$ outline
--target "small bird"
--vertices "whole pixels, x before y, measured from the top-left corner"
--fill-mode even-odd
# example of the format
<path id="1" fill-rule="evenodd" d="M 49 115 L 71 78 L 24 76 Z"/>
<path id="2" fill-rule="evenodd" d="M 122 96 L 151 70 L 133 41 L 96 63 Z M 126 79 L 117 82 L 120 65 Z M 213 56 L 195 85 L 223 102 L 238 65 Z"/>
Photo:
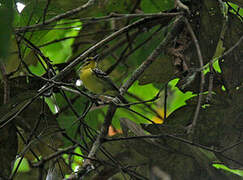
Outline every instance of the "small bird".
<path id="1" fill-rule="evenodd" d="M 97 61 L 98 56 L 94 56 L 96 57 L 89 57 L 86 59 L 84 64 L 80 67 L 79 72 L 80 78 L 82 81 L 85 88 L 89 90 L 89 91 L 98 95 L 106 95 L 114 97 L 118 97 L 121 102 L 126 104 L 128 103 L 126 99 L 122 96 L 121 97 L 120 92 L 119 90 L 106 73 L 97 68 L 97 64 L 96 59 Z"/>

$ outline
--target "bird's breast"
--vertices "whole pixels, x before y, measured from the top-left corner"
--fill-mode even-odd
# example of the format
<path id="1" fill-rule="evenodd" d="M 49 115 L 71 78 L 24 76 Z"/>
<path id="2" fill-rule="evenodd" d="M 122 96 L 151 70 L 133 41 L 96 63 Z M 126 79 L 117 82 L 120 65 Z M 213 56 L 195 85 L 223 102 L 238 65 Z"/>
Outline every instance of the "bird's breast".
<path id="1" fill-rule="evenodd" d="M 104 85 L 100 82 L 98 78 L 96 77 L 91 68 L 89 69 L 83 70 L 80 75 L 80 79 L 82 80 L 83 84 L 85 87 L 85 88 L 94 93 L 95 93 L 99 94 L 103 92 Z"/>

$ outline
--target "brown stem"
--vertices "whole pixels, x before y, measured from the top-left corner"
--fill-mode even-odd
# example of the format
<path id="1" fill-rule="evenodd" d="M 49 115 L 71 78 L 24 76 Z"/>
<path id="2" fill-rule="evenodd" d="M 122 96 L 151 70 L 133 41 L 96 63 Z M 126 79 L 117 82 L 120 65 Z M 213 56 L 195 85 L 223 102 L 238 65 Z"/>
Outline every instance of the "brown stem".
<path id="1" fill-rule="evenodd" d="M 192 123 L 189 129 L 189 132 L 192 133 L 193 133 L 194 129 L 196 125 L 200 109 L 202 100 L 203 85 L 204 85 L 205 80 L 203 72 L 200 72 L 201 77 L 200 86 L 199 92 L 197 105 L 194 115 Z M 199 43 L 193 30 L 190 24 L 186 18 L 185 17 L 185 22 L 189 31 L 189 32 L 191 35 L 193 40 L 196 47 L 197 52 L 199 61 L 200 68 L 204 67 L 203 66 L 203 60 L 200 48 Z"/>

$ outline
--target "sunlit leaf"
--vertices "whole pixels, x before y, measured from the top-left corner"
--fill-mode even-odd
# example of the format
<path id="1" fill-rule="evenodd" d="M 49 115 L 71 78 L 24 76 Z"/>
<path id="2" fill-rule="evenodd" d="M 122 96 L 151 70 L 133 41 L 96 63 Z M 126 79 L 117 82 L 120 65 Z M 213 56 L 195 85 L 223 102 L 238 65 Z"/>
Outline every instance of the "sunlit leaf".
<path id="1" fill-rule="evenodd" d="M 243 171 L 238 169 L 231 169 L 226 166 L 222 164 L 213 164 L 213 168 L 214 167 L 218 169 L 222 169 L 229 172 L 236 174 L 243 177 Z"/>
<path id="2" fill-rule="evenodd" d="M 19 167 L 18 168 L 18 172 L 28 172 L 30 169 L 29 164 L 26 158 L 23 158 Z M 15 161 L 13 171 L 14 172 L 17 167 L 18 163 L 20 162 L 20 158 L 19 158 Z"/>

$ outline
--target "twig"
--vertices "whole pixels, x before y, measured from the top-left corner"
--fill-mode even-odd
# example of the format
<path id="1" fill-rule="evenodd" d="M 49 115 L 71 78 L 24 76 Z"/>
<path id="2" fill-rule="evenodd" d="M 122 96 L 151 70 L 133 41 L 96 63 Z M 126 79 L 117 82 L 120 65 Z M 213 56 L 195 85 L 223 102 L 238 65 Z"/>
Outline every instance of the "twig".
<path id="1" fill-rule="evenodd" d="M 120 57 L 119 58 L 113 65 L 109 67 L 109 69 L 104 72 L 108 75 L 118 66 L 118 64 L 124 60 L 124 56 L 126 52 L 127 52 L 130 47 L 132 43 L 135 39 L 138 33 L 136 33 L 136 34 L 130 37 L 128 38 L 130 38 L 127 45 L 121 53 Z M 125 41 L 126 42 L 127 42 L 126 38 Z"/>
<path id="2" fill-rule="evenodd" d="M 230 9 L 234 11 L 241 20 L 242 21 L 243 20 L 243 16 L 229 4 L 228 1 L 226 1 L 227 7 L 228 5 Z M 242 7 L 241 6 L 241 8 L 242 8 Z"/>
<path id="3" fill-rule="evenodd" d="M 69 179 L 76 179 L 81 177 L 82 175 L 91 170 L 95 168 L 94 167 L 92 164 L 92 158 L 93 160 L 96 153 L 99 149 L 101 145 L 103 142 L 103 140 L 108 133 L 108 130 L 110 125 L 112 121 L 112 119 L 114 115 L 117 108 L 115 104 L 113 103 L 110 104 L 110 105 L 107 113 L 103 124 L 102 125 L 100 134 L 97 137 L 94 143 L 93 144 L 91 149 L 88 155 L 88 158 L 86 158 L 83 164 L 84 165 L 77 170 L 79 171 L 77 171 L 70 176 Z"/>
<path id="4" fill-rule="evenodd" d="M 223 54 L 222 56 L 217 57 L 212 60 L 212 64 L 216 62 L 217 60 L 221 60 L 230 53 L 237 47 L 240 45 L 243 39 L 243 36 L 241 36 L 241 38 L 230 48 L 224 53 Z M 202 71 L 208 68 L 209 64 L 207 64 L 197 70 L 198 71 Z"/>
<path id="5" fill-rule="evenodd" d="M 185 5 L 179 0 L 175 0 L 175 6 L 180 9 L 185 10 L 189 15 L 190 13 L 190 12 L 189 8 Z"/>
<path id="6" fill-rule="evenodd" d="M 124 56 L 124 59 L 126 59 L 137 50 L 142 47 L 142 46 L 150 41 L 155 37 L 156 37 L 156 36 L 160 31 L 163 27 L 164 26 L 161 26 L 154 32 L 145 40 L 132 49 L 131 49 L 129 53 Z"/>
<path id="7" fill-rule="evenodd" d="M 75 9 L 73 9 L 62 14 L 60 14 L 50 19 L 45 21 L 45 24 L 36 24 L 20 28 L 17 28 L 16 31 L 19 32 L 24 32 L 28 30 L 41 27 L 47 24 L 50 24 L 51 23 L 62 19 L 65 18 L 72 16 L 75 14 L 79 13 L 79 12 L 84 10 L 91 6 L 95 3 L 96 0 L 89 0 L 87 3 Z"/>
<path id="8" fill-rule="evenodd" d="M 103 51 L 100 56 L 101 56 L 100 59 L 102 59 L 107 56 L 109 55 L 117 49 L 122 47 L 127 41 L 127 39 L 125 38 L 123 38 L 120 40 L 114 45 L 105 50 L 104 49 L 104 53 Z M 135 39 L 141 32 L 141 30 L 137 29 L 139 30 L 137 30 L 134 32 L 132 32 L 130 36 Z M 124 59 L 126 59 L 125 57 Z"/>
<path id="9" fill-rule="evenodd" d="M 30 147 L 29 148 L 31 151 L 31 147 L 30 146 L 32 137 L 35 136 L 36 133 L 41 120 L 41 117 L 43 116 L 40 116 L 37 121 L 36 121 L 34 126 L 30 133 L 29 137 L 27 139 L 25 145 L 26 143 L 26 147 Z M 21 157 L 14 172 L 11 174 L 9 179 L 13 179 L 16 174 L 21 163 L 23 159 L 26 152 L 27 152 L 28 148 L 25 148 L 23 153 L 21 153 Z M 40 113 L 43 114 L 43 112 Z"/>
<path id="10" fill-rule="evenodd" d="M 83 33 L 79 35 L 75 36 L 70 36 L 59 39 L 56 39 L 40 45 L 38 46 L 39 48 L 50 45 L 51 44 L 57 43 L 63 41 L 70 39 L 78 38 L 88 36 L 90 36 L 101 33 L 105 33 L 114 32 L 114 30 L 102 30 L 98 31 L 86 33 Z"/>
<path id="11" fill-rule="evenodd" d="M 29 32 L 41 30 L 50 30 L 53 28 L 51 27 L 66 25 L 66 24 L 70 24 L 82 21 L 83 22 L 87 21 L 81 26 L 83 26 L 99 22 L 110 21 L 111 19 L 115 19 L 117 20 L 127 18 L 139 18 L 154 17 L 158 17 L 165 16 L 163 17 L 170 16 L 174 16 L 181 15 L 184 13 L 182 12 L 179 12 L 175 13 L 156 13 L 132 14 L 118 14 L 114 13 L 110 15 L 106 16 L 98 17 L 94 17 L 80 18 L 80 19 L 67 22 L 58 24 L 40 24 L 41 26 L 39 27 L 39 23 L 34 25 L 38 25 L 37 27 L 32 27 L 27 31 Z M 20 27 L 19 30 L 17 27 L 16 32 L 20 33 L 21 32 L 23 31 L 21 30 L 19 31 Z M 31 26 L 25 26 L 27 27 L 21 27 L 23 28 L 27 28 Z M 42 29 L 36 29 L 39 28 L 41 28 Z M 32 26 L 34 26 L 33 24 Z"/>
<path id="12" fill-rule="evenodd" d="M 178 31 L 181 24 L 181 16 L 174 21 L 173 26 L 171 30 L 164 39 L 150 55 L 136 70 L 132 75 L 123 85 L 120 89 L 121 95 L 123 95 L 129 88 L 140 76 L 145 70 L 147 68 L 151 65 L 154 61 L 163 51 L 166 46 L 170 41 L 173 37 L 175 33 L 175 31 Z"/>
<path id="13" fill-rule="evenodd" d="M 44 158 L 38 162 L 34 164 L 33 163 L 33 167 L 40 167 L 46 163 L 44 162 L 47 162 L 54 158 L 61 156 L 62 154 L 69 153 L 67 152 L 74 150 L 77 146 L 78 148 L 78 144 L 74 144 L 76 145 L 71 146 L 56 152 Z"/>
<path id="14" fill-rule="evenodd" d="M 150 139 L 165 138 L 163 137 L 167 138 L 170 138 L 177 141 L 194 146 L 207 150 L 212 152 L 219 153 L 220 151 L 213 149 L 215 148 L 210 148 L 210 147 L 199 144 L 192 141 L 190 141 L 186 139 L 169 134 L 160 134 L 156 135 L 152 135 L 136 136 L 125 137 L 115 138 L 106 138 L 104 139 L 104 143 L 114 141 L 125 141 L 129 140 L 146 139 Z"/>
<path id="15" fill-rule="evenodd" d="M 83 22 L 84 21 L 96 21 L 94 22 L 110 19 L 119 19 L 123 18 L 121 19 L 128 18 L 140 18 L 138 17 L 143 18 L 148 17 L 165 16 L 166 16 L 170 15 L 168 16 L 174 15 L 172 16 L 180 15 L 184 14 L 182 12 L 172 13 L 165 13 L 159 12 L 161 13 L 151 13 L 135 14 L 124 14 L 112 13 L 109 15 L 108 16 L 96 17 L 80 18 L 79 20 Z"/>
<path id="16" fill-rule="evenodd" d="M 220 149 L 220 153 L 224 153 L 224 152 L 232 149 L 237 146 L 241 144 L 243 144 L 243 141 L 239 141 L 239 142 L 233 144 L 229 146 L 224 148 L 221 150 Z"/>
<path id="17" fill-rule="evenodd" d="M 24 145 L 28 145 L 28 144 L 24 137 L 18 129 L 16 129 L 16 131 L 19 136 L 24 144 Z M 36 159 L 37 161 L 41 161 L 40 160 L 38 156 L 33 150 L 34 149 L 30 148 L 29 149 L 32 154 Z"/>
<path id="18" fill-rule="evenodd" d="M 114 115 L 117 108 L 115 104 L 113 103 L 110 104 L 110 105 L 107 113 L 103 124 L 102 123 L 101 131 L 93 145 L 90 151 L 88 156 L 89 158 L 93 158 L 98 150 L 103 141 L 103 140 L 107 134 L 108 133 L 108 129 L 111 123 L 112 119 L 112 118 Z M 86 159 L 83 165 L 83 167 L 89 166 L 91 163 L 91 161 L 87 159 L 87 161 Z"/>
<path id="19" fill-rule="evenodd" d="M 13 113 L 15 114 L 9 114 L 11 115 L 7 114 L 6 116 L 1 117 L 1 122 L 0 129 L 4 127 L 13 120 L 22 112 L 32 103 L 42 94 L 46 91 L 50 89 L 55 85 L 53 84 L 50 85 L 43 89 L 33 97 L 23 102 L 22 103 L 20 109 L 15 112 Z"/>
<path id="20" fill-rule="evenodd" d="M 206 98 L 206 102 L 209 103 L 210 103 L 210 101 L 212 97 L 213 86 L 214 72 L 213 63 L 213 59 L 211 59 L 209 63 L 209 68 L 210 72 L 209 77 L 209 82 L 208 93 Z M 217 46 L 215 54 L 216 52 L 217 54 L 218 49 L 223 47 L 220 46 L 220 43 L 221 45 L 220 41 L 223 41 L 225 33 L 227 29 L 227 18 L 224 18 L 224 23 L 223 21 L 222 29 L 220 35 L 220 39 Z"/>
<path id="21" fill-rule="evenodd" d="M 153 124 L 155 124 L 155 122 L 151 120 L 141 113 L 138 112 L 132 109 L 128 108 L 126 108 L 127 110 L 145 119 Z M 124 108 L 123 106 L 122 108 Z"/>
<path id="22" fill-rule="evenodd" d="M 157 20 L 163 17 L 165 15 L 157 17 L 152 17 L 141 19 L 129 25 L 124 27 L 110 35 L 101 41 L 97 43 L 84 52 L 80 55 L 71 63 L 66 67 L 58 74 L 52 78 L 52 80 L 56 80 L 61 79 L 65 76 L 65 74 L 72 70 L 73 68 L 89 55 L 93 52 L 94 52 L 98 49 L 114 39 L 120 35 L 127 32 L 132 29 L 139 28 L 143 25 L 154 20 Z M 172 18 L 174 16 L 173 14 Z"/>
<path id="23" fill-rule="evenodd" d="M 45 21 L 48 8 L 50 4 L 51 0 L 47 0 L 47 3 L 43 13 L 43 24 L 45 24 Z"/>
<path id="24" fill-rule="evenodd" d="M 203 88 L 205 80 L 203 72 L 200 72 L 201 76 L 200 86 L 198 100 L 196 109 L 194 115 L 192 123 L 188 130 L 189 130 L 189 132 L 193 134 L 194 129 L 196 125 L 200 109 L 202 100 L 202 96 Z M 199 61 L 200 68 L 204 67 L 203 66 L 203 60 L 200 48 L 199 43 L 193 30 L 187 19 L 185 17 L 185 22 L 189 31 L 189 32 L 191 35 L 193 40 L 196 47 L 197 52 Z"/>
<path id="25" fill-rule="evenodd" d="M 106 138 L 104 139 L 104 143 L 108 142 L 117 141 L 124 141 L 131 140 L 144 139 L 149 138 L 147 139 L 160 138 L 170 138 L 176 141 L 191 145 L 214 153 L 233 162 L 242 166 L 243 165 L 242 162 L 232 159 L 224 155 L 223 152 L 232 148 L 242 143 L 242 141 L 239 142 L 221 150 L 217 150 L 214 148 L 213 148 L 196 143 L 192 141 L 169 134 L 157 134 L 159 135 L 154 135 L 136 136 L 125 137 L 115 138 Z"/>

